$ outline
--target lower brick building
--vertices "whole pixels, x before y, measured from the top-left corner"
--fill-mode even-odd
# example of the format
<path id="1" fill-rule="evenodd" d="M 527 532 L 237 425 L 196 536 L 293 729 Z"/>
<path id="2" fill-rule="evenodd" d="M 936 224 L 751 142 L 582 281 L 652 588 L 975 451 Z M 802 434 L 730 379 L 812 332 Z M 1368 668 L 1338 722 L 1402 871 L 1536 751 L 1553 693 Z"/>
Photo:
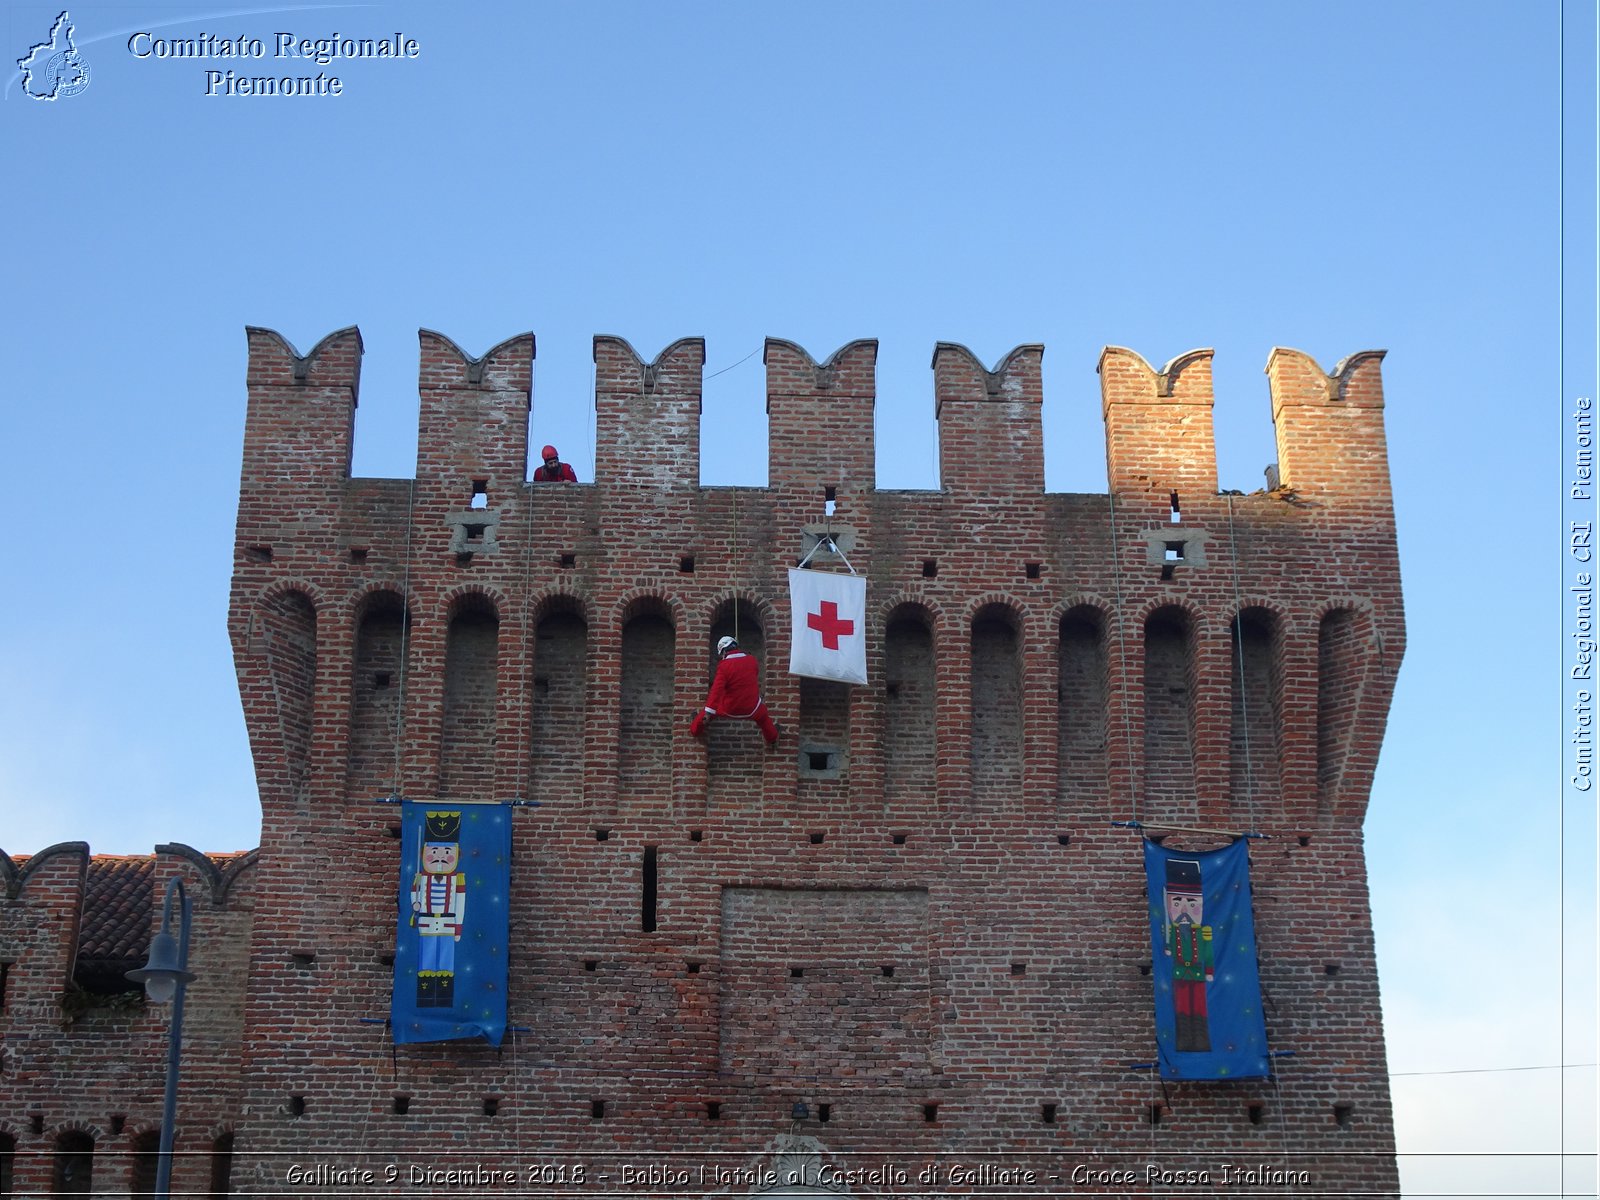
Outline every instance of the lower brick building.
<path id="1" fill-rule="evenodd" d="M 1209 350 L 1153 368 L 1133 352 L 1108 347 L 1099 364 L 1110 486 L 1104 495 L 1045 493 L 1039 346 L 1020 346 L 992 370 L 946 342 L 932 358 L 943 486 L 924 492 L 874 486 L 874 341 L 851 342 L 823 363 L 778 339 L 767 343 L 768 485 L 699 486 L 702 342 L 685 338 L 646 364 L 621 338 L 596 338 L 596 481 L 526 482 L 534 339 L 523 334 L 476 358 L 423 330 L 417 475 L 404 481 L 349 476 L 362 341 L 351 328 L 301 355 L 270 330 L 250 329 L 245 449 L 229 624 L 261 795 L 261 848 L 211 857 L 174 843 L 145 858 L 97 858 L 79 842 L 1 860 L 0 1160 L 10 1192 L 146 1191 L 160 1110 L 167 1013 L 121 991 L 121 972 L 142 961 L 167 880 L 183 878 L 195 912 L 174 1187 L 189 1193 L 521 1190 L 538 1194 L 1147 1194 L 1159 1189 L 1395 1193 L 1394 1151 L 1361 829 L 1405 632 L 1382 421 L 1381 353 L 1356 354 L 1327 373 L 1298 351 L 1275 350 L 1266 368 L 1279 456 L 1264 491 L 1217 491 Z M 389 1026 L 401 841 L 393 796 L 448 807 L 513 800 L 511 842 L 505 1038 L 396 1045 Z M 1152 948 L 1138 830 L 1200 852 L 1251 832 L 1257 950 L 1272 1077 L 1165 1081 L 1153 1067 Z M 804 557 L 867 577 L 867 686 L 789 675 L 787 569 Z M 686 736 L 726 633 L 756 656 L 782 738 L 773 752 L 742 722 Z M 977 477 L 959 466 L 974 443 L 1007 468 Z"/>

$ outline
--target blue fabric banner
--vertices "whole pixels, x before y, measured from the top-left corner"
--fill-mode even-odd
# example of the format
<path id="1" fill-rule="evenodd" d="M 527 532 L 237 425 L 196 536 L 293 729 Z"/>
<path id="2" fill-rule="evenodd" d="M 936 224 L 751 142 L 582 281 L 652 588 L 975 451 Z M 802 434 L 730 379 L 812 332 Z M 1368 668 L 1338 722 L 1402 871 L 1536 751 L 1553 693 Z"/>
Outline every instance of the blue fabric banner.
<path id="1" fill-rule="evenodd" d="M 1270 1074 L 1253 924 L 1247 840 L 1241 839 L 1223 849 L 1201 853 L 1169 850 L 1146 838 L 1144 848 L 1153 959 L 1154 1002 L 1159 1074 L 1166 1079 L 1229 1079 L 1266 1077 Z"/>
<path id="2" fill-rule="evenodd" d="M 395 1044 L 440 1041 L 481 1037 L 498 1047 L 505 1033 L 511 826 L 509 806 L 498 804 L 428 805 L 406 802 L 402 806 L 401 865 L 397 892 L 398 913 L 391 1020 Z"/>

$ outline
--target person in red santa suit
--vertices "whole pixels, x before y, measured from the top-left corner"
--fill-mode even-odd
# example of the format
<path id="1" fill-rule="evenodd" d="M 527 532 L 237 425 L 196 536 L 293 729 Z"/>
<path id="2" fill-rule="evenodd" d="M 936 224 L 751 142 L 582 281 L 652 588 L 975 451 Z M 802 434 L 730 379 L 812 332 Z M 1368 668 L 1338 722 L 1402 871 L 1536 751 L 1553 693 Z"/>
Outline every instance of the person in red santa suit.
<path id="1" fill-rule="evenodd" d="M 689 731 L 692 736 L 702 736 L 708 721 L 719 718 L 751 720 L 756 723 L 769 748 L 777 743 L 779 732 L 767 709 L 759 690 L 758 666 L 755 659 L 742 651 L 733 637 L 724 635 L 717 643 L 719 662 L 711 689 L 704 706 L 693 718 Z"/>

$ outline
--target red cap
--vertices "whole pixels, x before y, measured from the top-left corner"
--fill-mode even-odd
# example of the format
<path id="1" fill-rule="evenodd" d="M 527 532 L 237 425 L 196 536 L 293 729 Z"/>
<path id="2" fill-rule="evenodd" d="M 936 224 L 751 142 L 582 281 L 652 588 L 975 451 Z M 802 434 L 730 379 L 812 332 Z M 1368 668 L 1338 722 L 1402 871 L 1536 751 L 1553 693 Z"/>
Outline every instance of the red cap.
<path id="1" fill-rule="evenodd" d="M 556 448 L 551 445 L 544 445 L 540 456 L 544 459 L 559 458 Z"/>

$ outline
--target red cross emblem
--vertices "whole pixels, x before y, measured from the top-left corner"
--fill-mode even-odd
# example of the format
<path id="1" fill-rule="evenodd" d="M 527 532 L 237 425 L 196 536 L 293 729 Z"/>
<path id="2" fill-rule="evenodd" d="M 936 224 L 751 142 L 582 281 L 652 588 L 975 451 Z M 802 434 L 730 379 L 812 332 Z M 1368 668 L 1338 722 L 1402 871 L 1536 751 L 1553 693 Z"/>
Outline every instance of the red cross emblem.
<path id="1" fill-rule="evenodd" d="M 809 628 L 817 630 L 821 635 L 824 648 L 830 650 L 840 650 L 839 637 L 852 634 L 854 630 L 854 620 L 839 618 L 837 602 L 831 601 L 822 601 L 820 605 L 821 613 L 807 613 L 807 624 Z"/>

